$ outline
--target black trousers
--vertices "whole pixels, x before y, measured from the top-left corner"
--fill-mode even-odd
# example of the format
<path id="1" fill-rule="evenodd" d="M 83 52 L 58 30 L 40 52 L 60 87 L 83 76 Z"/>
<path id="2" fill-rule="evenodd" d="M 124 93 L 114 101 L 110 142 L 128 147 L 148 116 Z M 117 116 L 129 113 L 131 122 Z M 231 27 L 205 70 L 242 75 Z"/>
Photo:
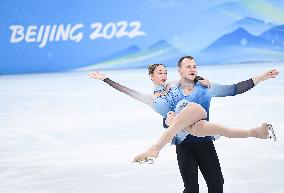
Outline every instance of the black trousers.
<path id="1" fill-rule="evenodd" d="M 224 181 L 219 161 L 214 145 L 212 141 L 206 141 L 204 142 L 187 143 L 176 145 L 176 150 L 178 163 L 180 171 L 184 184 L 184 189 L 183 193 L 199 193 L 198 174 L 198 166 L 207 184 L 208 189 L 208 193 L 223 193 L 223 187 Z"/>

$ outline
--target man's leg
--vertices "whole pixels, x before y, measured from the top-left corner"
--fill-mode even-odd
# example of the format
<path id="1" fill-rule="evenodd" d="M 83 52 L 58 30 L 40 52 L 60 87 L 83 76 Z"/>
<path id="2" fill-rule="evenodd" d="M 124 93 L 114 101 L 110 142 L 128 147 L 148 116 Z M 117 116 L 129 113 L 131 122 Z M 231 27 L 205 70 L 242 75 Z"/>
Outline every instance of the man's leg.
<path id="1" fill-rule="evenodd" d="M 176 146 L 177 159 L 179 168 L 184 184 L 184 189 L 183 193 L 199 193 L 198 174 L 198 168 L 196 158 L 193 151 L 195 147 L 195 144 L 191 143 L 189 144 L 181 144 Z"/>
<path id="2" fill-rule="evenodd" d="M 223 193 L 223 187 L 224 181 L 219 161 L 214 145 L 212 141 L 208 142 L 203 142 L 199 144 L 198 151 L 197 161 L 199 166 L 199 168 L 207 184 L 208 188 L 208 193 Z"/>

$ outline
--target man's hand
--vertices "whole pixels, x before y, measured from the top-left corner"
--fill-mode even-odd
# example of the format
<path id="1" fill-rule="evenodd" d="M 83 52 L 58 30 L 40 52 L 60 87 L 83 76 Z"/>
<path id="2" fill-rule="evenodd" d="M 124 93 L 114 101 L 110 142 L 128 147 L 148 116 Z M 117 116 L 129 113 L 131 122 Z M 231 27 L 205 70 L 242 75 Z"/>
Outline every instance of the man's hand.
<path id="1" fill-rule="evenodd" d="M 203 86 L 209 88 L 211 87 L 211 84 L 208 79 L 203 78 L 203 80 L 198 80 L 199 83 Z"/>
<path id="2" fill-rule="evenodd" d="M 279 73 L 280 72 L 275 69 L 271 69 L 273 70 L 270 70 L 258 76 L 252 78 L 255 85 L 257 85 L 259 82 L 267 80 L 271 78 L 276 78 Z"/>
<path id="3" fill-rule="evenodd" d="M 90 78 L 98 79 L 99 80 L 103 80 L 107 78 L 106 75 L 98 71 L 94 72 L 89 74 Z"/>

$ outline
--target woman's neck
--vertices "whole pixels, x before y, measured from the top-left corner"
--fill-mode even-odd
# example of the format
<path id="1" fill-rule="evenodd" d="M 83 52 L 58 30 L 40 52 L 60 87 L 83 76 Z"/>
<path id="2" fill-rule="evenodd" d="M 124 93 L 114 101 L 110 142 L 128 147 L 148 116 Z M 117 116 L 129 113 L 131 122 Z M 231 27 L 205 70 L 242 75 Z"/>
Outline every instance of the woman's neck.
<path id="1" fill-rule="evenodd" d="M 159 86 L 164 87 L 164 85 L 153 83 L 154 85 L 154 87 L 161 87 Z"/>
<path id="2" fill-rule="evenodd" d="M 165 90 L 164 85 L 158 84 L 154 84 L 154 91 L 153 96 L 155 97 L 159 97 L 165 94 Z"/>

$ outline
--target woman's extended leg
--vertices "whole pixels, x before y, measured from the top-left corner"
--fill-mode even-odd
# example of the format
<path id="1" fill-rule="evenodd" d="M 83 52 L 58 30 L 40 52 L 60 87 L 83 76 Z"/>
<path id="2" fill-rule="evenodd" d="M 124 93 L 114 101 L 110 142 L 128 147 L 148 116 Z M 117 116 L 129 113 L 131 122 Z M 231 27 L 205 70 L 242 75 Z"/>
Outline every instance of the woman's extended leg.
<path id="1" fill-rule="evenodd" d="M 205 120 L 200 120 L 191 127 L 187 127 L 186 131 L 193 135 L 198 136 L 210 136 L 217 135 L 224 136 L 230 138 L 242 138 L 253 137 L 257 138 L 266 139 L 268 138 L 269 132 L 268 124 L 264 123 L 261 126 L 254 128 L 249 129 L 233 128 L 226 127 L 220 124 L 212 123 Z"/>
<path id="2" fill-rule="evenodd" d="M 147 151 L 135 157 L 134 161 L 143 160 L 149 157 L 157 157 L 159 152 L 176 134 L 178 132 L 182 130 L 186 131 L 193 135 L 198 136 L 208 136 L 219 135 L 224 136 L 230 138 L 243 138 L 252 137 L 264 139 L 267 139 L 269 134 L 269 129 L 268 124 L 264 123 L 260 126 L 255 128 L 249 129 L 233 128 L 229 128 L 222 125 L 221 124 L 211 123 L 205 120 L 200 120 L 206 118 L 206 112 L 202 107 L 197 104 L 193 103 L 188 103 L 172 120 L 172 122 L 166 131 L 164 132 L 155 145 L 151 146 Z M 181 129 L 185 127 L 187 129 Z"/>
<path id="3" fill-rule="evenodd" d="M 180 131 L 186 128 L 187 128 L 200 120 L 204 119 L 208 116 L 204 108 L 200 105 L 195 103 L 191 103 L 189 102 L 175 117 L 172 123 L 162 135 L 159 139 L 155 145 L 154 145 L 144 153 L 141 154 L 135 157 L 134 161 L 143 160 L 147 158 L 148 157 L 157 157 L 160 150 Z"/>

